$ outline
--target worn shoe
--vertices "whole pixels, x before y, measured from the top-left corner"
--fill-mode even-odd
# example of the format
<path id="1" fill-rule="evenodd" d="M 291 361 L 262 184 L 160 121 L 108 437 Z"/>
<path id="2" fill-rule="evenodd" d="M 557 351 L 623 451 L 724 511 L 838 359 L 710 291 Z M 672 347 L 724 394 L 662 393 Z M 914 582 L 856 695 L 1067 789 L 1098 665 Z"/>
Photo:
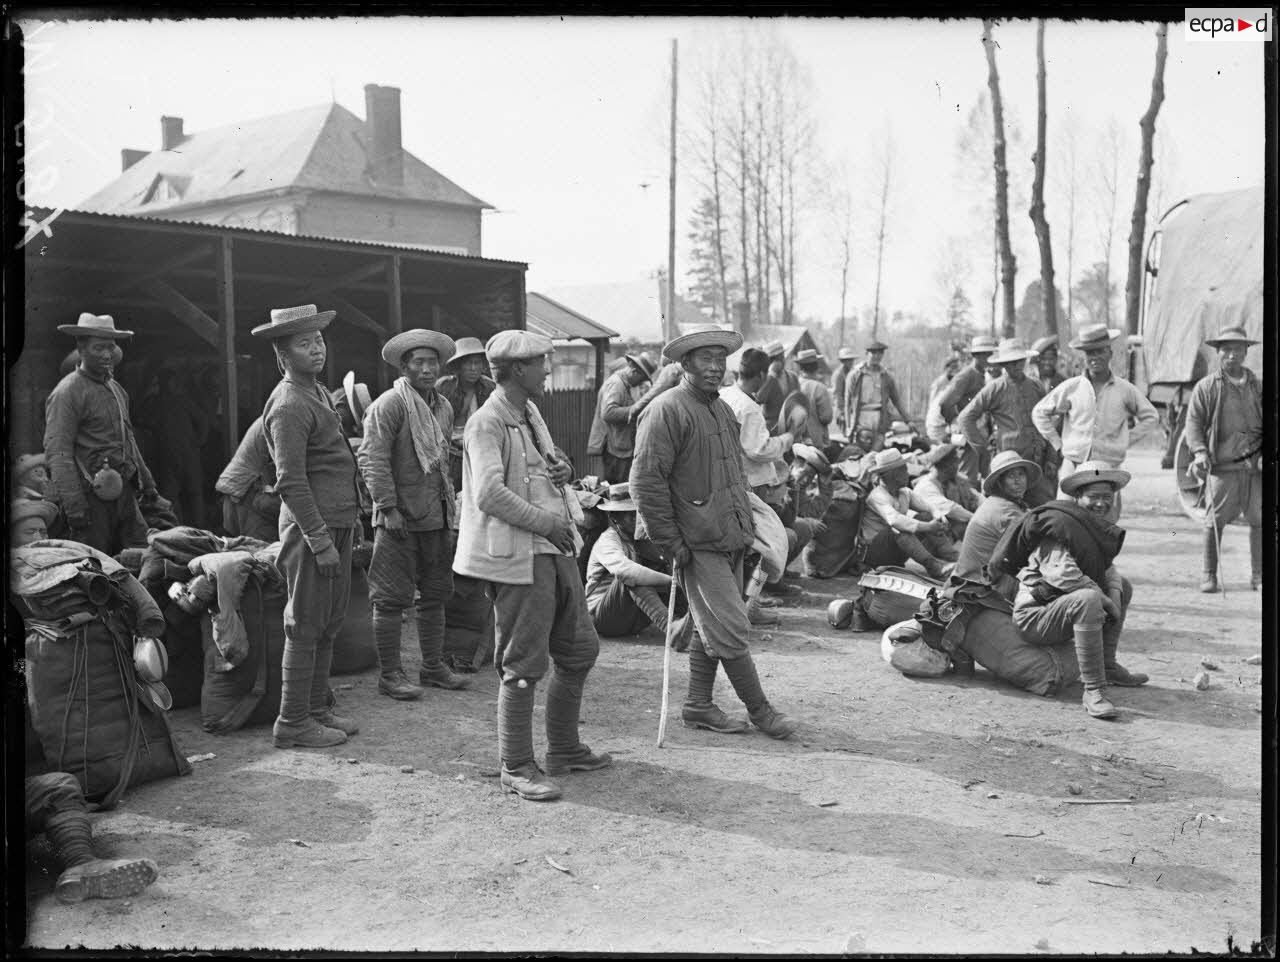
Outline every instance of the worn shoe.
<path id="1" fill-rule="evenodd" d="M 803 588 L 798 585 L 789 583 L 783 579 L 775 583 L 766 582 L 763 588 L 763 592 L 772 595 L 785 597 L 792 596 L 797 596 L 803 593 Z"/>
<path id="2" fill-rule="evenodd" d="M 340 731 L 349 736 L 359 733 L 359 726 L 355 721 L 345 716 L 337 715 L 331 710 L 327 710 L 322 713 L 312 715 L 316 722 L 325 727 Z"/>
<path id="3" fill-rule="evenodd" d="M 469 688 L 472 679 L 454 673 L 442 664 L 433 668 L 422 667 L 419 671 L 419 684 L 423 686 L 432 686 L 449 690 L 457 690 Z"/>
<path id="4" fill-rule="evenodd" d="M 1106 665 L 1106 676 L 1108 684 L 1126 687 L 1136 687 L 1146 684 L 1149 680 L 1149 676 L 1144 673 L 1131 672 L 1117 663 Z"/>
<path id="5" fill-rule="evenodd" d="M 346 733 L 338 729 L 323 726 L 311 719 L 299 725 L 282 725 L 278 720 L 273 729 L 273 744 L 278 748 L 327 748 L 342 744 L 348 739 Z"/>
<path id="6" fill-rule="evenodd" d="M 682 720 L 684 725 L 692 729 L 702 729 L 720 733 L 738 734 L 748 731 L 750 726 L 745 719 L 729 715 L 713 704 L 708 708 L 697 708 L 686 706 L 682 708 Z"/>
<path id="7" fill-rule="evenodd" d="M 1107 698 L 1103 689 L 1085 689 L 1083 695 L 1082 702 L 1086 711 L 1091 717 L 1099 719 L 1111 719 L 1119 716 L 1119 711 Z"/>
<path id="8" fill-rule="evenodd" d="M 576 751 L 568 754 L 559 754 L 548 751 L 546 758 L 545 773 L 550 776 L 563 776 L 575 771 L 593 771 L 603 769 L 612 765 L 612 758 L 607 752 L 593 753 L 587 745 L 580 743 Z"/>
<path id="9" fill-rule="evenodd" d="M 153 860 L 145 858 L 112 859 L 97 859 L 70 867 L 60 875 L 55 885 L 55 893 L 58 899 L 65 903 L 75 903 L 91 898 L 118 898 L 136 895 L 154 882 L 158 875 L 158 866 Z"/>
<path id="10" fill-rule="evenodd" d="M 1203 593 L 1217 593 L 1219 590 L 1219 584 L 1216 574 L 1210 573 L 1205 573 L 1200 584 L 1200 591 Z"/>
<path id="11" fill-rule="evenodd" d="M 513 771 L 503 766 L 500 777 L 500 784 L 503 792 L 514 793 L 524 799 L 534 801 L 551 801 L 561 798 L 561 788 L 543 774 L 534 763 L 528 763 Z"/>
<path id="12" fill-rule="evenodd" d="M 775 709 L 766 702 L 764 706 L 755 712 L 750 713 L 751 722 L 757 728 L 772 738 L 785 739 L 794 733 L 798 727 L 797 723 Z"/>
<path id="13" fill-rule="evenodd" d="M 419 698 L 424 692 L 423 688 L 411 683 L 404 672 L 400 670 L 388 675 L 381 675 L 378 682 L 378 692 L 387 695 L 396 700 L 413 700 Z"/>
<path id="14" fill-rule="evenodd" d="M 759 627 L 772 627 L 780 624 L 780 617 L 775 613 L 761 610 L 753 604 L 748 607 L 748 620 L 751 625 Z"/>

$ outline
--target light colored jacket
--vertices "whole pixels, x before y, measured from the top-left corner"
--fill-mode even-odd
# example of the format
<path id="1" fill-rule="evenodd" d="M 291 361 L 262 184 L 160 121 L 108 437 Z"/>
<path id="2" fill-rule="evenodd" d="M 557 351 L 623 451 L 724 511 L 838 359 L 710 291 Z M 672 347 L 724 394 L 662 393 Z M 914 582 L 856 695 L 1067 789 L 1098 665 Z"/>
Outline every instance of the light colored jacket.
<path id="1" fill-rule="evenodd" d="M 507 402 L 500 388 L 467 421 L 464 439 L 462 499 L 454 571 L 481 580 L 509 584 L 533 584 L 534 554 L 555 552 L 547 540 L 560 521 L 570 519 L 563 497 L 551 482 L 547 464 L 521 414 Z"/>
<path id="2" fill-rule="evenodd" d="M 1101 460 L 1118 467 L 1124 460 L 1130 443 L 1129 418 L 1133 416 L 1139 427 L 1150 427 L 1159 422 L 1158 412 L 1133 384 L 1122 378 L 1113 377 L 1096 390 L 1087 375 L 1079 375 L 1067 379 L 1043 397 L 1032 409 L 1032 420 L 1036 428 L 1055 450 L 1060 450 L 1065 459 L 1078 464 L 1090 460 Z M 1054 424 L 1056 417 L 1063 417 L 1061 436 Z"/>
<path id="3" fill-rule="evenodd" d="M 763 485 L 775 485 L 786 480 L 786 467 L 783 457 L 791 448 L 794 438 L 788 431 L 776 436 L 771 436 L 765 423 L 763 411 L 759 403 L 735 384 L 721 390 L 720 397 L 728 404 L 740 423 L 740 437 L 748 486 L 753 488 Z"/>

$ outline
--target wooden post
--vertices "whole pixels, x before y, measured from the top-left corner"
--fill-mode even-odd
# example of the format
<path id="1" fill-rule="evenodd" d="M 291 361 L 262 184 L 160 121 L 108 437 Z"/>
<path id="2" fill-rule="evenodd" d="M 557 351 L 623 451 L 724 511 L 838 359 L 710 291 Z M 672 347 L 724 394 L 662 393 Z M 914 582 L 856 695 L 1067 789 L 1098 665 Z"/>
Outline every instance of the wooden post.
<path id="1" fill-rule="evenodd" d="M 238 419 L 238 382 L 236 340 L 236 324 L 232 240 L 229 236 L 223 236 L 221 240 L 217 262 L 217 296 L 219 316 L 223 339 L 224 376 L 223 380 L 225 441 L 228 461 L 234 456 L 239 444 Z"/>
<path id="2" fill-rule="evenodd" d="M 597 393 L 602 387 L 605 374 L 605 351 L 606 341 L 598 339 L 594 343 L 596 364 L 595 387 Z"/>
<path id="3" fill-rule="evenodd" d="M 401 275 L 401 259 L 399 255 L 391 255 L 388 261 L 386 274 L 388 303 L 387 310 L 387 328 L 388 338 L 393 337 L 403 331 Z M 379 364 L 377 380 L 379 393 L 385 392 L 390 385 L 388 364 Z"/>

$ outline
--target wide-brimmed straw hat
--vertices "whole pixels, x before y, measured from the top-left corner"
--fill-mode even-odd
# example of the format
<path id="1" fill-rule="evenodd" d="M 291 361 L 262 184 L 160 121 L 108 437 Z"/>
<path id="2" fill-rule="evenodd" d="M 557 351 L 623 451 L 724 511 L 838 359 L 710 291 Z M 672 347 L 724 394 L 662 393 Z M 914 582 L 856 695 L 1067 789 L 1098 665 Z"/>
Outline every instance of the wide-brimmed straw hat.
<path id="1" fill-rule="evenodd" d="M 47 466 L 46 456 L 42 453 L 27 453 L 19 456 L 13 463 L 13 474 L 15 478 L 19 478 L 27 472 L 38 466 Z"/>
<path id="2" fill-rule="evenodd" d="M 10 525 L 32 517 L 39 517 L 45 522 L 46 526 L 52 523 L 58 516 L 58 507 L 53 503 L 44 499 L 28 498 L 18 498 L 11 501 L 9 520 Z"/>
<path id="3" fill-rule="evenodd" d="M 127 339 L 134 336 L 134 332 L 129 330 L 117 329 L 113 317 L 109 315 L 97 315 L 87 312 L 82 312 L 75 325 L 58 325 L 58 332 L 77 337 L 97 337 L 113 339 Z"/>
<path id="4" fill-rule="evenodd" d="M 819 472 L 825 475 L 831 472 L 832 468 L 829 460 L 821 450 L 813 445 L 795 442 L 792 446 L 792 453 Z"/>
<path id="5" fill-rule="evenodd" d="M 997 350 L 998 344 L 995 338 L 989 335 L 974 335 L 966 351 L 971 355 L 978 354 L 992 354 Z"/>
<path id="6" fill-rule="evenodd" d="M 1113 467 L 1102 461 L 1086 461 L 1078 466 L 1074 472 L 1061 480 L 1060 486 L 1064 494 L 1074 498 L 1082 487 L 1099 482 L 1108 482 L 1117 490 L 1126 486 L 1131 479 L 1130 473 Z"/>
<path id="7" fill-rule="evenodd" d="M 1048 335 L 1035 340 L 1031 346 L 1031 350 L 1037 355 L 1042 354 L 1050 349 L 1057 350 L 1059 342 L 1058 335 Z"/>
<path id="8" fill-rule="evenodd" d="M 1122 333 L 1120 329 L 1108 328 L 1104 322 L 1083 327 L 1078 330 L 1075 338 L 1069 342 L 1069 346 L 1078 350 L 1088 350 L 1106 347 Z"/>
<path id="9" fill-rule="evenodd" d="M 825 356 L 815 349 L 803 349 L 796 353 L 794 359 L 797 364 L 803 365 L 809 363 L 817 363 L 825 360 Z"/>
<path id="10" fill-rule="evenodd" d="M 1039 479 L 1041 472 L 1040 467 L 1033 462 L 1024 458 L 1015 451 L 1001 451 L 993 457 L 989 470 L 982 483 L 982 492 L 986 497 L 995 494 L 996 484 L 1000 476 L 1016 468 L 1022 468 L 1026 471 L 1028 487 Z"/>
<path id="11" fill-rule="evenodd" d="M 785 355 L 785 347 L 781 341 L 773 340 L 762 345 L 760 349 L 770 358 Z"/>
<path id="12" fill-rule="evenodd" d="M 404 355 L 413 350 L 423 348 L 433 350 L 437 353 L 441 365 L 447 364 L 456 351 L 456 345 L 452 338 L 440 332 L 425 329 L 415 328 L 403 332 L 394 336 L 383 345 L 381 354 L 385 362 L 398 368 Z"/>
<path id="13" fill-rule="evenodd" d="M 1030 357 L 1031 353 L 1025 346 L 1023 341 L 1018 338 L 1008 338 L 1000 341 L 996 351 L 988 357 L 988 363 L 993 365 L 1023 361 Z"/>
<path id="14" fill-rule="evenodd" d="M 908 464 L 900 449 L 896 447 L 888 447 L 876 453 L 872 467 L 874 471 L 881 474 L 898 468 L 907 468 Z"/>
<path id="15" fill-rule="evenodd" d="M 954 444 L 950 443 L 941 443 L 933 446 L 924 456 L 925 462 L 931 467 L 935 467 L 940 463 L 953 456 L 958 456 L 961 449 Z"/>
<path id="16" fill-rule="evenodd" d="M 251 332 L 252 336 L 269 338 L 273 340 L 298 334 L 322 330 L 337 316 L 335 311 L 318 312 L 315 304 L 310 304 L 270 310 L 270 323 L 254 327 Z"/>
<path id="17" fill-rule="evenodd" d="M 1226 343 L 1243 343 L 1247 345 L 1255 345 L 1261 342 L 1249 337 L 1243 327 L 1233 326 L 1221 329 L 1215 337 L 1206 339 L 1205 343 L 1215 348 Z"/>
<path id="18" fill-rule="evenodd" d="M 638 354 L 630 354 L 624 355 L 625 360 L 642 373 L 646 378 L 651 379 L 658 369 L 656 363 L 646 351 Z"/>
<path id="19" fill-rule="evenodd" d="M 449 363 L 455 363 L 465 357 L 485 354 L 485 346 L 479 338 L 473 337 L 465 337 L 455 340 L 455 351 Z"/>
<path id="20" fill-rule="evenodd" d="M 848 360 L 856 360 L 858 356 L 856 352 L 852 348 L 842 347 L 837 351 L 837 359 L 841 361 Z"/>
<path id="21" fill-rule="evenodd" d="M 630 494 L 628 481 L 609 485 L 607 498 L 601 500 L 596 506 L 599 510 L 610 512 L 634 512 L 639 509 Z"/>
<path id="22" fill-rule="evenodd" d="M 722 347 L 731 354 L 743 345 L 743 336 L 736 331 L 723 329 L 715 325 L 702 325 L 689 332 L 675 338 L 664 347 L 663 355 L 673 361 L 678 361 L 691 351 L 706 347 Z"/>
<path id="23" fill-rule="evenodd" d="M 343 376 L 342 385 L 347 402 L 356 421 L 362 422 L 364 413 L 371 403 L 371 395 L 367 384 L 355 382 L 354 370 L 350 370 Z"/>

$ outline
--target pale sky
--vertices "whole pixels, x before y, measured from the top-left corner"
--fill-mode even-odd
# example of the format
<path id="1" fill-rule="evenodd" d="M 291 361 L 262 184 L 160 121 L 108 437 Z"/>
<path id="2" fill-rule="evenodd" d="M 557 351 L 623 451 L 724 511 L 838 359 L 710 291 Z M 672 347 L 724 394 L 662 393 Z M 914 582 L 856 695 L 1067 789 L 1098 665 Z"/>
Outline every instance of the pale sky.
<path id="1" fill-rule="evenodd" d="M 73 207 L 120 173 L 120 148 L 158 149 L 161 114 L 182 116 L 188 133 L 335 99 L 362 117 L 366 82 L 400 86 L 404 147 L 498 210 L 484 215 L 483 254 L 529 263 L 528 289 L 633 279 L 666 264 L 667 212 L 666 134 L 671 38 L 679 39 L 682 83 L 714 38 L 730 31 L 735 20 L 639 18 L 368 19 L 52 22 L 27 21 L 27 203 Z M 850 303 L 870 305 L 874 283 L 874 193 L 870 172 L 877 139 L 891 129 L 897 150 L 882 304 L 940 315 L 935 269 L 941 243 L 948 235 L 973 238 L 972 209 L 991 195 L 987 185 L 978 199 L 957 175 L 956 138 L 987 79 L 979 21 L 789 19 L 777 26 L 813 79 L 813 110 L 824 163 L 849 170 L 859 219 Z M 1264 170 L 1263 43 L 1186 43 L 1181 22 L 1170 25 L 1165 101 L 1157 122 L 1157 158 L 1165 152 L 1164 206 L 1184 195 L 1261 184 Z M 1046 32 L 1050 155 L 1068 114 L 1080 131 L 1081 164 L 1092 165 L 1100 133 L 1114 117 L 1125 136 L 1113 264 L 1121 272 L 1138 158 L 1137 123 L 1148 103 L 1155 48 L 1153 25 L 1049 21 Z M 1035 124 L 1035 30 L 1031 20 L 998 26 L 998 62 L 1007 112 L 1020 120 L 1026 147 L 1008 162 L 1028 185 Z M 839 311 L 839 272 L 829 215 L 820 200 L 804 215 L 797 314 L 830 321 Z M 1030 220 L 1023 209 L 1011 211 L 1020 291 L 1039 272 Z M 979 304 L 990 292 L 988 247 L 974 244 L 970 297 Z M 1099 259 L 1091 209 L 1081 215 L 1076 265 Z M 679 249 L 687 250 L 687 213 L 696 199 L 686 175 L 677 186 Z M 1047 206 L 1056 249 L 1064 246 L 1065 225 L 1051 171 Z"/>

